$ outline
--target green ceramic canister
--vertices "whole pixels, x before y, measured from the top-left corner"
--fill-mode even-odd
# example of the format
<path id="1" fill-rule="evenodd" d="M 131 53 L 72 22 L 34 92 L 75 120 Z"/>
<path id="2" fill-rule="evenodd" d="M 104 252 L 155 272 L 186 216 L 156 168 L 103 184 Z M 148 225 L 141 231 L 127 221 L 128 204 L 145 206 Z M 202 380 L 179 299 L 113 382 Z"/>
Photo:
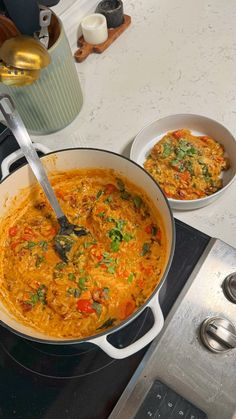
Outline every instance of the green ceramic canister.
<path id="1" fill-rule="evenodd" d="M 19 87 L 7 86 L 0 82 L 0 92 L 9 94 L 13 99 L 27 129 L 31 134 L 38 135 L 42 135 L 55 132 L 65 127 L 71 123 L 79 113 L 82 107 L 83 99 L 81 88 L 76 68 L 72 54 L 62 23 L 58 17 L 54 15 L 54 20 L 56 19 L 57 23 L 57 27 L 59 35 L 54 43 L 48 50 L 51 57 L 51 63 L 45 68 L 41 70 L 39 79 L 30 85 Z"/>

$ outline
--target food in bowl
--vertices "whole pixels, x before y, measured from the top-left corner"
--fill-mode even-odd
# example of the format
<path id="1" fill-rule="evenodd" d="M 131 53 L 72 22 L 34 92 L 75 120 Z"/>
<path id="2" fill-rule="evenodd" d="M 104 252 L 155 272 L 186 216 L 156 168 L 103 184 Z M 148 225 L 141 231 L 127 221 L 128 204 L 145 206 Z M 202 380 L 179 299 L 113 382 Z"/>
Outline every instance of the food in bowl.
<path id="1" fill-rule="evenodd" d="M 224 149 L 221 144 L 209 136 L 193 135 L 189 129 L 180 129 L 178 130 L 169 132 L 154 145 L 144 163 L 144 167 L 158 183 L 167 197 L 179 200 L 193 200 L 206 197 L 215 193 L 223 187 L 222 178 L 222 172 L 229 168 L 229 160 L 224 154 Z"/>
<path id="2" fill-rule="evenodd" d="M 86 237 L 69 237 L 68 263 L 63 262 L 59 257 L 54 247 L 58 224 L 54 214 L 40 187 L 35 185 L 23 191 L 10 208 L 7 216 L 3 218 L 0 227 L 1 254 L 0 259 L 0 297 L 13 316 L 22 323 L 50 336 L 61 338 L 82 338 L 100 333 L 110 327 L 120 323 L 138 309 L 149 297 L 160 281 L 166 263 L 167 253 L 167 239 L 161 215 L 156 207 L 143 190 L 135 185 L 115 171 L 108 169 L 80 169 L 54 173 L 51 177 L 51 181 L 62 208 L 71 222 L 87 228 L 90 233 Z"/>

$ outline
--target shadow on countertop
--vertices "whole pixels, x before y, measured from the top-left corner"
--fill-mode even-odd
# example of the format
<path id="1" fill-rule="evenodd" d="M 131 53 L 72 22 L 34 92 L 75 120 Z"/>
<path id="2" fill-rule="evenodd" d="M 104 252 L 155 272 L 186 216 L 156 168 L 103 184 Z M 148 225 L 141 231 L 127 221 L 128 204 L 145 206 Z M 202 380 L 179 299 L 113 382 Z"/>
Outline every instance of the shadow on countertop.
<path id="1" fill-rule="evenodd" d="M 131 139 L 122 151 L 121 154 L 125 157 L 130 158 L 130 153 L 132 144 L 134 140 L 134 139 L 135 138 Z"/>

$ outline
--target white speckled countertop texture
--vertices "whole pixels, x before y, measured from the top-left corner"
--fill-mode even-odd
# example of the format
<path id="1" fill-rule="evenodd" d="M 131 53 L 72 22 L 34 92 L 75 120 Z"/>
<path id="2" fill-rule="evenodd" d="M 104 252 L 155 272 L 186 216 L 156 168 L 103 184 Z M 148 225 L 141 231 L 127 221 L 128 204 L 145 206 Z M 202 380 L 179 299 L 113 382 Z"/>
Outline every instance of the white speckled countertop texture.
<path id="1" fill-rule="evenodd" d="M 174 113 L 194 113 L 209 116 L 224 124 L 236 136 L 236 4 L 234 0 L 197 0 L 124 0 L 124 11 L 132 17 L 131 26 L 101 55 L 92 54 L 82 63 L 76 65 L 84 96 L 83 108 L 75 121 L 63 130 L 50 135 L 32 138 L 54 149 L 78 146 L 91 146 L 111 150 L 128 155 L 133 138 L 143 126 L 156 119 Z M 236 248 L 236 181 L 221 198 L 207 207 L 193 211 L 183 212 L 174 212 L 175 217 L 212 236 L 218 237 Z M 76 37 L 81 19 L 81 9 L 77 19 L 75 11 L 78 7 L 79 0 L 62 0 L 63 6 L 55 8 L 62 17 L 73 53 L 76 49 Z M 90 10 L 94 11 L 97 2 L 90 1 Z M 83 8 L 86 3 L 82 1 Z"/>

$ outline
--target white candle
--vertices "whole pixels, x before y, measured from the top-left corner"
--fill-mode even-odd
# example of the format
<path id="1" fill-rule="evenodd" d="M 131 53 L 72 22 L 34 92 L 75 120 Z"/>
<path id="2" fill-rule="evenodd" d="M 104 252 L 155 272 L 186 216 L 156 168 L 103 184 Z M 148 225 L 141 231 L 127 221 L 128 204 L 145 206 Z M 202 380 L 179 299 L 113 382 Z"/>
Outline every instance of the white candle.
<path id="1" fill-rule="evenodd" d="M 85 41 L 88 43 L 96 45 L 96 44 L 100 44 L 106 41 L 108 37 L 107 21 L 104 15 L 98 13 L 94 13 L 85 17 L 81 22 L 81 27 L 83 36 Z"/>

